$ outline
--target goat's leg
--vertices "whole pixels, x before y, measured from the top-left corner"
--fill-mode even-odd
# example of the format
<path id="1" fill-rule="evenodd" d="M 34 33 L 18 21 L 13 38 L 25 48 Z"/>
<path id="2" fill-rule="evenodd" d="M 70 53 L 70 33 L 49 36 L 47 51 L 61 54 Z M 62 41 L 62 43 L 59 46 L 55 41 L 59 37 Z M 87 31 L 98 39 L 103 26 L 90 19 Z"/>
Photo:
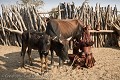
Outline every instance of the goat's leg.
<path id="1" fill-rule="evenodd" d="M 32 66 L 33 65 L 31 55 L 31 48 L 28 47 L 28 52 L 27 50 L 29 61 L 30 65 Z"/>

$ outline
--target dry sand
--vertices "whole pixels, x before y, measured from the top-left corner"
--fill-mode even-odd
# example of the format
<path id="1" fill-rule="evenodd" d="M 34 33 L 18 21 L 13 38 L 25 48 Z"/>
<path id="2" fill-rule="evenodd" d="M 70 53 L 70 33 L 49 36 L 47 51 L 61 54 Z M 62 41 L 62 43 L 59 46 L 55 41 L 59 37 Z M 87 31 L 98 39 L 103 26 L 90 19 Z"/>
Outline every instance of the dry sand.
<path id="1" fill-rule="evenodd" d="M 120 80 L 120 48 L 93 48 L 92 51 L 94 56 L 96 60 L 95 66 L 93 68 L 87 69 L 86 68 L 80 69 L 70 69 L 70 66 L 66 65 L 65 65 L 61 68 L 59 68 L 56 66 L 50 70 L 46 73 L 42 75 L 38 74 L 40 73 L 40 63 L 39 56 L 37 51 L 32 51 L 32 58 L 34 59 L 33 62 L 33 66 L 29 66 L 28 59 L 27 55 L 26 54 L 25 61 L 26 63 L 25 68 L 22 68 L 20 67 L 21 63 L 20 51 L 21 49 L 20 47 L 8 46 L 1 46 L 0 44 L 0 80 Z M 55 65 L 58 65 L 58 61 L 56 56 L 55 59 Z M 50 65 L 50 55 L 49 58 L 49 62 L 48 62 Z"/>

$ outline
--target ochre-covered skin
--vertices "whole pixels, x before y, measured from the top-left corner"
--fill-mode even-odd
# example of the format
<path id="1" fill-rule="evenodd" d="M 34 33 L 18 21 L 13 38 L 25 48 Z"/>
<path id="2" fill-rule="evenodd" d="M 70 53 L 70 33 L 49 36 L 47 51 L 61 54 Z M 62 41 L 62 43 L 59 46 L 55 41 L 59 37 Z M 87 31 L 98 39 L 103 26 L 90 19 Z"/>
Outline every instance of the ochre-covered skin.
<path id="1" fill-rule="evenodd" d="M 95 60 L 92 54 L 91 50 L 91 46 L 92 46 L 94 42 L 90 39 L 90 34 L 88 30 L 89 30 L 87 26 L 84 30 L 83 35 L 83 39 L 78 41 L 76 40 L 73 41 L 74 46 L 73 49 L 73 54 L 70 54 L 69 57 L 71 61 L 75 60 L 75 65 L 79 66 L 84 67 L 90 68 L 94 66 Z"/>

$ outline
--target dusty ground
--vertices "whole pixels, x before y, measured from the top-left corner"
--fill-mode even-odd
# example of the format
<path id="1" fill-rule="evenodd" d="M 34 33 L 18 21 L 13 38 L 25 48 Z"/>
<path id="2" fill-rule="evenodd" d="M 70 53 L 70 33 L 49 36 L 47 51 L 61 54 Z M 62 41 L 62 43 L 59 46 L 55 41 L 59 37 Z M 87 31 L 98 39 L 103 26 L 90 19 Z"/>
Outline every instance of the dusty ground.
<path id="1" fill-rule="evenodd" d="M 43 75 L 39 75 L 41 67 L 40 69 L 40 66 L 39 56 L 35 51 L 31 52 L 35 54 L 32 54 L 32 58 L 34 58 L 34 64 L 33 66 L 29 66 L 28 61 L 27 55 L 26 58 L 26 66 L 25 68 L 21 68 L 20 66 L 21 62 L 20 51 L 21 48 L 12 46 L 1 46 L 0 44 L 0 80 L 120 80 L 120 49 L 118 48 L 94 48 L 92 49 L 94 57 L 95 57 L 96 61 L 96 63 L 94 67 L 90 69 L 83 68 L 82 70 L 74 69 L 75 70 L 70 69 L 70 67 L 66 65 L 65 65 L 61 68 L 56 67 L 56 66 Z M 56 65 L 58 65 L 57 62 L 57 57 L 56 60 Z M 50 64 L 50 61 L 49 62 Z"/>

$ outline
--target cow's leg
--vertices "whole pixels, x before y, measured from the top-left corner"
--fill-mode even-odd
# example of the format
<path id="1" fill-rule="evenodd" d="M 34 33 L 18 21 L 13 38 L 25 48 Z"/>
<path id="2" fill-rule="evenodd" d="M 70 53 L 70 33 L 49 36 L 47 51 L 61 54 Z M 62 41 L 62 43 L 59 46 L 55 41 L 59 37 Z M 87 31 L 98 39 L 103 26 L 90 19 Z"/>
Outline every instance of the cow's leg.
<path id="1" fill-rule="evenodd" d="M 48 67 L 48 63 L 47 65 L 48 61 L 48 57 L 46 53 L 45 58 L 45 68 L 47 71 Z"/>
<path id="2" fill-rule="evenodd" d="M 69 41 L 69 48 L 72 49 L 73 47 L 73 41 Z"/>
<path id="3" fill-rule="evenodd" d="M 21 67 L 24 67 L 24 59 L 26 51 L 27 46 L 23 44 L 22 45 L 21 55 L 22 57 L 22 63 Z"/>
<path id="4" fill-rule="evenodd" d="M 54 56 L 53 58 L 54 54 L 52 49 L 51 52 L 51 65 L 54 65 Z"/>
<path id="5" fill-rule="evenodd" d="M 43 54 L 39 52 L 41 61 L 41 71 L 42 73 L 44 69 L 43 68 L 43 63 L 44 65 L 43 58 Z"/>
<path id="6" fill-rule="evenodd" d="M 30 65 L 33 65 L 31 55 L 31 48 L 28 47 L 28 52 L 27 50 L 29 61 Z"/>
<path id="7" fill-rule="evenodd" d="M 59 56 L 59 66 L 61 67 L 63 64 L 63 62 L 61 58 Z"/>
<path id="8" fill-rule="evenodd" d="M 23 50 L 22 59 L 22 65 L 20 66 L 24 67 L 24 59 L 26 50 Z"/>

